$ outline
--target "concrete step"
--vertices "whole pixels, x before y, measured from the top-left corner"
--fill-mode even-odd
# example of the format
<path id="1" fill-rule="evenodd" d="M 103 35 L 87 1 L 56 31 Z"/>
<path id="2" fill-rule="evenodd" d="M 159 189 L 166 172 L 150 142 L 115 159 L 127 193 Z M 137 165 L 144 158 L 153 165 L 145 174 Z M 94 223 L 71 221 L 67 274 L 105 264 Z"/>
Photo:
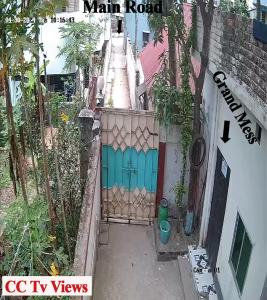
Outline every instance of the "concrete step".
<path id="1" fill-rule="evenodd" d="M 176 227 L 177 229 L 177 220 L 173 219 L 169 219 L 169 221 L 171 225 L 171 235 L 169 240 L 167 244 L 162 244 L 160 240 L 160 230 L 159 228 L 157 219 L 155 219 L 153 225 L 153 230 L 157 259 L 159 261 L 165 261 L 176 260 L 178 255 L 183 255 L 187 253 L 188 251 L 188 245 L 191 244 L 195 244 L 196 242 L 195 237 L 193 236 L 189 237 L 185 236 L 183 232 L 178 233 Z"/>
<path id="2" fill-rule="evenodd" d="M 191 269 L 190 263 L 187 257 L 185 256 L 178 256 L 177 261 L 178 259 L 178 264 L 179 270 L 181 277 L 184 294 L 184 299 L 187 300 L 199 300 L 201 299 L 196 290 L 195 284 L 194 282 L 193 275 Z"/>

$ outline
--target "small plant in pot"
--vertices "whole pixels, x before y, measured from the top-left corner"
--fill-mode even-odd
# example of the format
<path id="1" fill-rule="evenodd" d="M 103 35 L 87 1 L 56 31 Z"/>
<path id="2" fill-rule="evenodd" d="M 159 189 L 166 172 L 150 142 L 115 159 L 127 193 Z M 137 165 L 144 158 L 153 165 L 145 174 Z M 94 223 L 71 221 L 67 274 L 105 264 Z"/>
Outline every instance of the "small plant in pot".
<path id="1" fill-rule="evenodd" d="M 183 220 L 185 212 L 185 206 L 183 202 L 184 195 L 187 193 L 187 189 L 184 185 L 179 182 L 178 181 L 174 188 L 175 198 L 176 198 L 177 214 L 177 232 L 180 232 L 181 228 L 181 224 L 183 223 Z"/>

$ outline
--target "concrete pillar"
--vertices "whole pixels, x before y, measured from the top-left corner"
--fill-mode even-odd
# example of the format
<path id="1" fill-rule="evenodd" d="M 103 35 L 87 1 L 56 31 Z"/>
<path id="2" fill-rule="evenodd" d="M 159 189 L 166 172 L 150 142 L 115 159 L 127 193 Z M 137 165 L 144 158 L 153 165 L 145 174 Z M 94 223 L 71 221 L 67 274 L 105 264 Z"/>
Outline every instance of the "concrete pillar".
<path id="1" fill-rule="evenodd" d="M 80 169 L 81 189 L 81 193 L 83 198 L 85 185 L 87 178 L 87 173 L 89 164 L 90 156 L 90 151 L 94 135 L 93 133 L 94 115 L 95 115 L 93 111 L 87 108 L 84 108 L 80 111 L 79 116 L 80 128 L 81 136 L 80 157 Z"/>

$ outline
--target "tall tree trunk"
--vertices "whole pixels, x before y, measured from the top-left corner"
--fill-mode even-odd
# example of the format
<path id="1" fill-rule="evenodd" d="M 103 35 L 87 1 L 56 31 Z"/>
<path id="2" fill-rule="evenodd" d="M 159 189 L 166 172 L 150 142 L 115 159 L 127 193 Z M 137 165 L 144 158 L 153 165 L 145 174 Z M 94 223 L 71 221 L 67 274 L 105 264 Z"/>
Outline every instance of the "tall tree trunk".
<path id="1" fill-rule="evenodd" d="M 201 64 L 200 71 L 198 77 L 193 76 L 195 85 L 194 111 L 193 112 L 193 126 L 192 143 L 196 143 L 195 146 L 192 144 L 193 149 L 192 153 L 190 169 L 189 191 L 188 198 L 187 214 L 186 227 L 186 233 L 190 235 L 192 231 L 193 219 L 193 211 L 199 198 L 198 188 L 199 184 L 200 168 L 193 167 L 193 162 L 199 162 L 201 154 L 200 144 L 196 142 L 197 137 L 199 137 L 201 127 L 200 116 L 200 106 L 202 102 L 202 94 L 203 90 L 206 71 L 208 67 L 209 58 L 210 38 L 211 29 L 213 17 L 214 9 L 214 4 L 213 0 L 209 0 L 207 4 L 202 0 L 197 0 L 197 5 L 199 6 L 202 19 L 203 26 L 202 49 L 200 53 L 201 60 Z"/>
<path id="2" fill-rule="evenodd" d="M 25 85 L 25 79 L 24 75 L 25 71 L 23 67 L 21 77 L 22 95 L 23 99 L 24 109 L 26 124 L 26 128 L 28 136 L 29 141 L 29 145 L 32 163 L 33 170 L 36 188 L 37 195 L 39 195 L 39 191 L 38 180 L 37 172 L 34 155 L 32 137 L 32 129 L 31 122 L 29 118 L 28 108 L 26 100 Z"/>
<path id="3" fill-rule="evenodd" d="M 175 32 L 170 28 L 169 27 L 168 34 L 168 45 L 169 49 L 168 53 L 169 57 L 169 63 L 170 81 L 170 86 L 172 87 L 176 87 L 177 83 L 177 79 L 176 81 L 177 75 L 177 66 L 176 49 L 176 45 Z"/>
<path id="4" fill-rule="evenodd" d="M 3 66 L 2 67 L 3 73 L 2 77 L 3 81 L 4 91 L 6 102 L 6 106 L 8 125 L 10 133 L 10 146 L 12 140 L 13 145 L 12 150 L 13 162 L 17 163 L 18 173 L 19 177 L 24 201 L 28 206 L 28 201 L 26 189 L 26 183 L 23 171 L 22 162 L 22 158 L 20 154 L 17 137 L 14 119 L 12 101 L 11 103 L 11 98 L 8 78 L 9 78 L 8 66 L 7 53 L 7 44 L 6 37 L 5 28 L 2 28 L 1 32 L 2 46 L 2 62 Z"/>
<path id="5" fill-rule="evenodd" d="M 13 188 L 15 196 L 17 196 L 17 191 L 16 178 L 14 170 L 14 165 L 11 151 L 9 151 L 9 171 L 10 177 L 12 181 Z"/>
<path id="6" fill-rule="evenodd" d="M 176 29 L 175 25 L 170 22 L 166 22 L 165 26 L 162 29 L 162 31 L 167 29 L 168 39 L 168 48 L 169 72 L 170 86 L 172 87 L 176 87 L 177 83 L 177 69 L 176 42 Z M 167 18 L 165 19 L 172 17 L 172 10 L 175 9 L 175 1 L 171 0 L 166 0 L 164 1 L 163 2 L 163 12 L 162 17 Z M 153 29 L 153 25 L 151 25 L 152 27 Z"/>
<path id="7" fill-rule="evenodd" d="M 51 231 L 52 235 L 55 235 L 56 216 L 56 212 L 52 201 L 50 186 L 49 172 L 48 165 L 47 153 L 45 141 L 44 122 L 44 108 L 43 97 L 41 89 L 40 74 L 39 48 L 39 45 L 36 56 L 35 54 L 36 64 L 37 87 L 38 101 L 40 123 L 41 143 L 43 158 L 43 168 L 45 180 L 45 187 L 46 195 L 48 206 L 49 215 L 51 222 Z M 35 40 L 37 44 L 38 46 L 39 44 L 39 26 L 38 21 L 36 21 L 35 26 Z"/>
<path id="8" fill-rule="evenodd" d="M 8 80 L 8 76 L 6 73 L 4 80 L 4 86 L 6 102 L 7 114 L 8 123 L 11 131 L 10 141 L 12 140 L 13 145 L 12 149 L 13 155 L 12 155 L 17 165 L 19 178 L 22 191 L 23 198 L 26 204 L 28 204 L 28 201 L 26 189 L 26 183 L 22 165 L 22 156 L 20 152 L 17 139 L 15 126 L 13 113 L 13 109 L 11 101 L 9 86 Z"/>
<path id="9" fill-rule="evenodd" d="M 24 126 L 20 126 L 19 129 L 19 134 L 20 142 L 22 149 L 23 157 L 26 158 L 26 148 L 25 143 L 24 130 Z"/>

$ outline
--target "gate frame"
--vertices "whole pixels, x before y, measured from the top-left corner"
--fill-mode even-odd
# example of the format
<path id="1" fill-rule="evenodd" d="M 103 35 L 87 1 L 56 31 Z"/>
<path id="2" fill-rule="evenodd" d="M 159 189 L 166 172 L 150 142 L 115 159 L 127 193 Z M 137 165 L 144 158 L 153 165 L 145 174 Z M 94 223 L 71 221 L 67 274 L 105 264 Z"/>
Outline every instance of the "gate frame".
<path id="1" fill-rule="evenodd" d="M 159 140 L 158 143 L 158 155 L 157 178 L 157 185 L 155 193 L 155 217 L 151 218 L 153 219 L 157 218 L 158 212 L 158 208 L 163 195 L 164 177 L 165 161 L 166 147 L 166 143 L 160 141 L 160 131 L 158 127 L 158 131 L 157 135 Z M 120 223 L 124 224 L 147 225 L 151 225 L 153 222 L 153 220 L 140 220 L 112 218 L 113 217 L 103 216 L 103 207 L 102 180 L 103 179 L 102 172 L 102 150 L 103 144 L 101 139 L 100 162 L 101 160 L 101 217 L 103 221 L 109 222 Z M 120 114 L 120 113 L 125 114 L 130 111 L 132 115 L 143 115 L 156 116 L 156 112 L 145 110 L 134 110 L 117 108 L 97 107 L 95 110 L 98 115 L 99 120 L 101 125 L 101 116 L 103 112 L 108 112 L 108 111 Z M 159 122 L 156 120 L 155 118 L 155 122 Z M 102 130 L 99 131 L 102 133 Z"/>

